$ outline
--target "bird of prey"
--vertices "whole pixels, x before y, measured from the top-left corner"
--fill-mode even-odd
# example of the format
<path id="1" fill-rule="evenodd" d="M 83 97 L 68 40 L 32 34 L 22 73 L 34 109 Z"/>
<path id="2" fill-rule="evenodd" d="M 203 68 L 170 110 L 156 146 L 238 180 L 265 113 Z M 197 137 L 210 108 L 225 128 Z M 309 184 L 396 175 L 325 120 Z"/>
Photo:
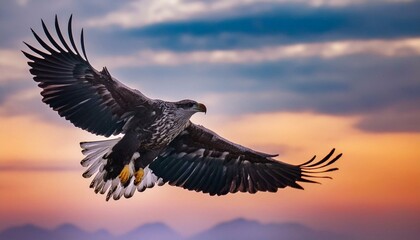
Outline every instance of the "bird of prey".
<path id="1" fill-rule="evenodd" d="M 86 178 L 94 176 L 90 186 L 97 193 L 106 194 L 106 200 L 132 197 L 136 190 L 141 191 L 164 183 L 212 195 L 224 195 L 229 193 L 244 192 L 255 193 L 259 191 L 275 192 L 280 188 L 289 187 L 303 189 L 299 182 L 316 183 L 313 178 L 330 178 L 322 173 L 338 170 L 328 167 L 341 157 L 341 153 L 333 157 L 334 149 L 321 160 L 315 162 L 315 157 L 300 165 L 293 165 L 273 159 L 278 155 L 259 152 L 227 140 L 206 128 L 191 122 L 189 117 L 198 112 L 207 112 L 206 106 L 193 100 L 184 100 L 172 102 L 148 98 L 139 91 L 126 86 L 110 75 L 106 67 L 99 71 L 92 67 L 87 57 L 84 44 L 83 28 L 80 37 L 81 53 L 74 40 L 72 30 L 72 15 L 68 22 L 68 41 L 63 35 L 55 15 L 55 39 L 41 19 L 43 30 L 48 41 L 43 40 L 36 32 L 31 29 L 35 38 L 42 47 L 43 51 L 25 43 L 34 53 L 21 52 L 29 59 L 30 72 L 41 89 L 42 101 L 76 126 L 97 135 L 108 137 L 115 135 L 122 136 L 112 139 L 80 143 L 84 157 L 80 164 L 88 169 L 82 175 Z"/>

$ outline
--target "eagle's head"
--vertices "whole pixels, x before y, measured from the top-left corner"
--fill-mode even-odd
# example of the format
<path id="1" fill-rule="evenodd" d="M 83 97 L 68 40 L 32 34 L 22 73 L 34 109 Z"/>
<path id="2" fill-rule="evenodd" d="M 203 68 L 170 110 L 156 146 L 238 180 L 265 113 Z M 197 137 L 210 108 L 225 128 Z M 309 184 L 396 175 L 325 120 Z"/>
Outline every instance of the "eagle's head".
<path id="1" fill-rule="evenodd" d="M 205 105 L 201 103 L 199 103 L 193 100 L 185 99 L 187 100 L 182 100 L 174 103 L 177 109 L 177 111 L 183 114 L 192 116 L 194 113 L 198 112 L 202 112 L 206 113 L 207 110 Z"/>

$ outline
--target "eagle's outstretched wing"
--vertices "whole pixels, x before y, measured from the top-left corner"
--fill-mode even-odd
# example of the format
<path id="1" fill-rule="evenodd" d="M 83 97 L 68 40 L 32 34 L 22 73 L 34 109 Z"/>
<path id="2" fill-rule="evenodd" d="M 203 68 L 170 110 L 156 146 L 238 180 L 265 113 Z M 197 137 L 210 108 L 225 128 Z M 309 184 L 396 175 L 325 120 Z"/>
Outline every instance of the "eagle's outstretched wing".
<path id="1" fill-rule="evenodd" d="M 190 123 L 189 127 L 176 138 L 172 142 L 167 148 L 150 166 L 156 176 L 162 178 L 164 182 L 191 190 L 199 191 L 213 195 L 224 195 L 228 193 L 234 193 L 238 191 L 254 193 L 260 191 L 276 192 L 278 188 L 290 187 L 303 189 L 297 182 L 305 182 L 316 183 L 312 178 L 330 178 L 326 176 L 318 176 L 318 174 L 337 170 L 337 168 L 324 169 L 340 158 L 342 154 L 337 155 L 332 159 L 334 148 L 328 155 L 318 162 L 314 162 L 315 157 L 305 163 L 298 165 L 292 165 L 272 159 L 277 156 L 258 152 L 231 142 L 219 136 L 215 133 L 201 126 Z"/>
<path id="2" fill-rule="evenodd" d="M 26 43 L 25 43 L 30 49 L 41 57 L 35 56 L 23 51 L 24 55 L 32 61 L 28 62 L 31 67 L 30 71 L 34 76 L 34 80 L 39 83 L 38 86 L 43 89 L 41 93 L 44 102 L 76 126 L 95 134 L 107 136 L 118 134 L 124 131 L 124 126 L 133 116 L 135 110 L 139 108 L 148 108 L 152 105 L 152 100 L 146 97 L 138 91 L 125 86 L 110 75 L 106 68 L 99 72 L 91 66 L 87 58 L 84 45 L 83 30 L 81 32 L 81 43 L 83 58 L 77 48 L 73 38 L 72 29 L 72 17 L 70 17 L 68 24 L 68 35 L 70 42 L 71 48 L 62 35 L 56 15 L 55 20 L 55 29 L 61 44 L 57 43 L 49 32 L 42 20 L 43 31 L 51 44 L 46 43 L 31 29 L 35 37 L 40 44 L 47 52 L 41 51 Z"/>

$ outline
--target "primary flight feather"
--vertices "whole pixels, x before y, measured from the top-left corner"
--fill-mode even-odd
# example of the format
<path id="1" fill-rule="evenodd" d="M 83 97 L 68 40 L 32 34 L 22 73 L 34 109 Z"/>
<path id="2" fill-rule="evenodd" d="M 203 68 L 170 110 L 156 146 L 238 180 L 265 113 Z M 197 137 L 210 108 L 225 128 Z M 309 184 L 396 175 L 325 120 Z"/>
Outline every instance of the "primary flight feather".
<path id="1" fill-rule="evenodd" d="M 313 178 L 330 178 L 318 174 L 338 170 L 328 167 L 341 157 L 341 153 L 333 157 L 334 149 L 321 160 L 315 162 L 315 157 L 305 163 L 298 165 L 292 165 L 274 159 L 277 155 L 262 153 L 231 142 L 204 127 L 191 123 L 190 118 L 194 113 L 207 111 L 205 105 L 192 100 L 184 100 L 172 102 L 148 98 L 139 91 L 126 86 L 111 76 L 106 67 L 99 71 L 91 66 L 87 57 L 84 44 L 83 29 L 80 36 L 81 53 L 76 45 L 72 31 L 72 16 L 68 22 L 67 30 L 69 42 L 65 40 L 56 17 L 55 22 L 56 39 L 51 34 L 43 21 L 41 21 L 47 42 L 31 29 L 34 36 L 42 47 L 43 51 L 25 43 L 36 55 L 22 51 L 29 60 L 30 72 L 41 89 L 42 101 L 47 104 L 60 115 L 78 127 L 95 134 L 107 137 L 122 134 L 122 137 L 107 140 L 81 143 L 82 153 L 86 156 L 80 163 L 88 169 L 82 175 L 87 178 L 94 176 L 90 186 L 97 193 L 107 194 L 106 199 L 112 198 L 117 200 L 124 196 L 129 199 L 136 190 L 143 191 L 148 188 L 165 183 L 213 195 L 223 195 L 240 191 L 252 193 L 259 191 L 276 192 L 279 188 L 290 187 L 303 189 L 298 182 L 316 183 Z"/>

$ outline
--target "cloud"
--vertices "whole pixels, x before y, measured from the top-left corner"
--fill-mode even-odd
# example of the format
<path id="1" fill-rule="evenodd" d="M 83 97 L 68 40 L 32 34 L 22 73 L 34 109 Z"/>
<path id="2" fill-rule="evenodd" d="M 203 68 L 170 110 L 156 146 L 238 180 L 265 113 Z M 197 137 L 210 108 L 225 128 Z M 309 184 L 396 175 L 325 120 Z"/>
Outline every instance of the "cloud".
<path id="1" fill-rule="evenodd" d="M 371 124 L 364 123 L 356 126 L 363 130 L 378 131 L 419 131 L 418 127 L 414 124 L 420 112 L 417 107 L 420 103 L 420 82 L 418 81 L 420 60 L 419 55 L 400 55 L 389 57 L 361 53 L 332 58 L 300 58 L 282 59 L 275 61 L 244 64 L 204 64 L 145 66 L 117 69 L 114 75 L 123 80 L 127 80 L 133 86 L 139 89 L 148 96 L 172 100 L 188 97 L 204 102 L 208 105 L 209 114 L 229 115 L 234 116 L 256 113 L 269 112 L 313 112 L 343 116 L 360 116 L 365 122 L 372 118 Z M 374 118 L 380 118 L 381 126 L 374 130 Z M 385 117 L 394 114 L 393 118 Z"/>
<path id="2" fill-rule="evenodd" d="M 0 85 L 6 82 L 17 81 L 25 78 L 29 76 L 28 68 L 26 63 L 26 59 L 23 55 L 19 50 L 9 49 L 0 49 Z"/>
<path id="3" fill-rule="evenodd" d="M 420 55 L 420 38 L 412 38 L 408 39 L 388 40 L 370 40 L 362 41 L 358 40 L 316 43 L 284 45 L 265 47 L 255 49 L 239 50 L 215 50 L 203 51 L 177 52 L 161 50 L 144 50 L 132 55 L 124 56 L 116 56 L 102 57 L 99 64 L 103 65 L 107 62 L 112 63 L 112 67 L 116 68 L 123 67 L 132 67 L 156 65 L 167 65 L 172 66 L 190 64 L 250 64 L 276 61 L 286 59 L 321 58 L 329 59 L 341 57 L 349 55 L 362 54 L 376 55 L 386 57 L 399 57 Z"/>
<path id="4" fill-rule="evenodd" d="M 19 6 L 26 6 L 28 4 L 29 0 L 18 0 L 16 1 Z"/>
<path id="5" fill-rule="evenodd" d="M 62 118 L 48 106 L 43 103 L 39 88 L 35 87 L 35 83 L 28 79 L 27 82 L 20 81 L 15 84 L 9 83 L 2 86 L 0 84 L 0 119 L 5 118 L 10 118 L 23 116 L 28 117 L 32 117 L 35 116 L 36 121 L 45 121 L 49 124 L 52 124 L 59 127 L 68 127 L 73 125 Z"/>
<path id="6" fill-rule="evenodd" d="M 106 49 L 111 49 L 115 47 L 115 42 L 120 42 L 120 39 L 124 39 L 124 43 L 118 50 L 126 49 L 129 51 L 148 48 L 161 49 L 167 49 L 175 51 L 189 51 L 200 50 L 243 49 L 284 44 L 330 41 L 339 41 L 371 39 L 411 38 L 420 36 L 420 27 L 411 23 L 420 21 L 420 15 L 416 13 L 420 8 L 420 2 L 410 2 L 408 3 L 370 4 L 358 5 L 342 8 L 321 7 L 315 8 L 297 5 L 272 5 L 268 8 L 258 11 L 251 9 L 242 9 L 231 16 L 220 15 L 204 16 L 181 21 L 169 20 L 140 27 L 95 29 L 95 34 L 99 34 L 95 42 L 100 41 L 107 45 Z M 373 12 L 376 18 L 371 17 Z"/>
<path id="7" fill-rule="evenodd" d="M 80 167 L 76 167 L 72 165 L 68 164 L 68 165 L 61 164 L 46 163 L 30 161 L 14 161 L 12 162 L 8 162 L 4 163 L 4 162 L 0 164 L 0 172 L 3 171 L 7 172 L 18 171 L 44 172 L 53 171 L 80 171 L 81 169 Z"/>
<path id="8" fill-rule="evenodd" d="M 12 84 L 8 84 L 5 92 L 4 90 L 4 100 L 0 108 L 0 115 L 17 115 L 29 112 L 35 111 L 39 108 L 34 108 L 33 109 L 34 105 L 30 103 L 35 101 L 40 95 L 38 89 L 32 88 L 24 88 L 22 89 Z M 12 89 L 16 87 L 18 89 Z"/>
<path id="9" fill-rule="evenodd" d="M 261 65 L 254 67 L 250 66 L 242 68 L 240 73 L 242 77 L 262 82 L 255 90 L 266 91 L 270 90 L 274 92 L 273 96 L 281 96 L 284 91 L 296 97 L 288 99 L 271 99 L 272 103 L 268 105 L 288 108 L 298 110 L 304 109 L 333 114 L 356 114 L 367 113 L 394 106 L 399 103 L 414 106 L 420 103 L 420 96 L 416 93 L 420 87 L 417 77 L 420 73 L 415 66 L 420 63 L 420 57 L 386 58 L 365 55 L 351 56 L 329 60 L 328 59 L 315 61 L 309 59 L 304 61 L 287 61 Z"/>
<path id="10" fill-rule="evenodd" d="M 356 124 L 356 127 L 365 131 L 374 132 L 420 132 L 420 112 L 416 109 L 412 109 L 409 111 L 403 111 L 396 109 L 390 109 L 382 111 L 370 114 L 364 117 L 361 121 Z"/>
<path id="11" fill-rule="evenodd" d="M 0 48 L 12 48 L 17 50 L 25 47 L 22 42 L 32 38 L 30 30 L 31 27 L 35 29 L 42 29 L 40 23 L 40 18 L 44 19 L 47 23 L 53 20 L 56 13 L 60 19 L 67 21 L 70 14 L 74 14 L 74 18 L 78 20 L 74 22 L 75 26 L 79 26 L 78 24 L 84 19 L 94 17 L 98 15 L 102 15 L 114 9 L 121 4 L 121 1 L 111 1 L 105 2 L 101 0 L 82 1 L 80 0 L 71 1 L 25 0 L 1 0 L 0 17 L 0 30 L 1 34 Z"/>
<path id="12" fill-rule="evenodd" d="M 139 89 L 148 96 L 167 100 L 178 100 L 184 98 L 192 98 L 207 103 L 210 113 L 224 115 L 240 115 L 267 112 L 299 112 L 306 111 L 337 115 L 362 115 L 362 121 L 356 126 L 363 130 L 376 131 L 419 131 L 415 124 L 418 112 L 420 86 L 417 77 L 420 73 L 417 67 L 420 62 L 420 39 L 351 41 L 315 43 L 279 46 L 260 49 L 186 52 L 150 51 L 147 56 L 144 52 L 130 56 L 99 58 L 93 63 L 100 66 L 107 65 L 114 76 L 135 88 Z M 28 82 L 22 88 L 13 84 L 6 84 L 0 111 L 1 115 L 12 115 L 31 114 L 61 123 L 65 122 L 40 101 L 39 90 Z M 385 113 L 389 116 L 396 112 L 396 108 L 402 110 L 392 118 L 388 117 L 382 118 L 380 125 L 374 125 L 374 119 Z"/>
<path id="13" fill-rule="evenodd" d="M 33 112 L 34 110 L 40 108 L 34 108 L 34 97 L 39 95 L 38 91 L 35 91 L 36 83 L 32 81 L 32 76 L 29 72 L 29 67 L 26 59 L 20 50 L 10 49 L 4 49 L 0 48 L 0 115 L 10 115 L 21 114 L 25 112 Z"/>
<path id="14" fill-rule="evenodd" d="M 218 114 L 239 115 L 265 112 L 306 111 L 336 115 L 362 115 L 366 117 L 356 126 L 364 130 L 381 131 L 407 131 L 415 128 L 417 110 L 411 106 L 419 105 L 419 97 L 414 90 L 419 89 L 417 81 L 420 50 L 419 28 L 411 23 L 420 20 L 416 11 L 420 6 L 419 2 L 379 4 L 360 2 L 350 5 L 345 8 L 322 4 L 318 6 L 275 3 L 268 1 L 255 11 L 244 11 L 255 2 L 233 1 L 225 10 L 211 11 L 206 15 L 190 17 L 182 21 L 166 19 L 131 29 L 119 28 L 86 28 L 86 46 L 93 66 L 108 66 L 114 76 L 154 98 L 173 100 L 192 98 L 208 103 L 211 111 Z M 39 92 L 30 78 L 26 61 L 17 48 L 1 47 L 0 68 L 4 73 L 0 78 L 0 114 L 4 116 L 23 115 L 34 115 L 62 123 L 62 119 L 41 102 Z M 112 7 L 95 0 L 91 5 L 63 4 L 71 8 L 84 8 L 77 14 L 80 20 L 74 21 L 76 30 L 87 20 L 113 12 Z M 220 7 L 222 2 L 174 1 L 174 4 L 213 4 Z M 373 119 L 382 114 L 389 116 L 382 119 L 381 127 L 374 128 Z M 404 110 L 394 118 L 388 117 L 404 105 L 409 107 Z M 396 128 L 391 121 L 398 121 L 408 127 Z M 88 10 L 97 7 L 100 11 L 89 17 Z M 36 7 L 33 1 L 28 1 L 22 8 Z M 36 15 L 24 16 L 25 22 Z M 28 39 L 35 42 L 27 29 Z M 52 21 L 46 20 L 47 25 L 53 26 Z M 35 26 L 36 30 L 42 33 L 40 26 Z M 34 23 L 25 23 L 26 29 Z M 112 6 L 118 11 L 122 8 Z M 370 17 L 375 12 L 375 18 Z"/>
<path id="15" fill-rule="evenodd" d="M 284 5 L 297 4 L 308 7 L 319 7 L 323 6 L 334 7 L 341 7 L 349 5 L 370 3 L 405 2 L 411 1 L 391 0 L 378 0 L 374 1 L 360 0 L 262 0 L 236 0 L 226 1 L 222 0 L 208 1 L 174 0 L 139 0 L 128 2 L 118 9 L 103 16 L 91 18 L 88 22 L 89 26 L 100 27 L 115 25 L 126 28 L 135 27 L 140 27 L 158 23 L 185 20 L 215 15 L 236 15 L 235 11 L 241 11 L 244 7 L 250 12 L 265 10 L 275 6 L 280 6 Z"/>
<path id="16" fill-rule="evenodd" d="M 90 27 L 103 27 L 113 25 L 121 26 L 125 28 L 140 27 L 158 23 L 176 21 L 206 16 L 217 13 L 230 10 L 245 5 L 254 5 L 258 2 L 264 4 L 268 3 L 285 2 L 269 0 L 261 1 L 249 0 L 245 1 L 241 0 L 223 1 L 219 0 L 213 1 L 179 1 L 175 0 L 171 1 L 161 0 L 140 0 L 129 2 L 116 11 L 108 13 L 104 16 L 93 18 L 87 22 Z"/>

